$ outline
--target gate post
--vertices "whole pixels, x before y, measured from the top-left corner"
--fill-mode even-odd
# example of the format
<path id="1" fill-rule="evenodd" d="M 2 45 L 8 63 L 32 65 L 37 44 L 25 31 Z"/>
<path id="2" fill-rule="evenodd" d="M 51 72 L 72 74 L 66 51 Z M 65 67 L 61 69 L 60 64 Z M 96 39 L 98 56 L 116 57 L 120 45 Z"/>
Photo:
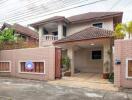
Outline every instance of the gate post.
<path id="1" fill-rule="evenodd" d="M 61 48 L 55 48 L 55 78 L 61 78 L 62 74 L 61 76 Z"/>

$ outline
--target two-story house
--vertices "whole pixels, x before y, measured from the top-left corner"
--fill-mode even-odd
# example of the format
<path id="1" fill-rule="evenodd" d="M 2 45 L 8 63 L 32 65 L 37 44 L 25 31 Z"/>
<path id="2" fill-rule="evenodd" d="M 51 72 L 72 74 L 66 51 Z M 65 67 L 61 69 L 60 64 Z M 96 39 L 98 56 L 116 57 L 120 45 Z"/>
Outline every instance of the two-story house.
<path id="1" fill-rule="evenodd" d="M 113 55 L 112 50 L 113 52 L 112 47 L 114 44 L 113 32 L 116 24 L 121 23 L 122 21 L 122 17 L 123 13 L 121 12 L 91 12 L 87 13 L 73 16 L 66 18 L 63 16 L 57 16 L 47 19 L 31 24 L 31 26 L 35 28 L 38 31 L 39 35 L 39 46 L 47 47 L 48 46 L 54 46 L 62 48 L 62 50 L 63 54 L 67 54 L 69 57 L 71 61 L 71 72 L 73 75 L 77 69 L 81 72 L 103 73 L 105 74 L 112 72 L 113 68 L 112 61 Z"/>

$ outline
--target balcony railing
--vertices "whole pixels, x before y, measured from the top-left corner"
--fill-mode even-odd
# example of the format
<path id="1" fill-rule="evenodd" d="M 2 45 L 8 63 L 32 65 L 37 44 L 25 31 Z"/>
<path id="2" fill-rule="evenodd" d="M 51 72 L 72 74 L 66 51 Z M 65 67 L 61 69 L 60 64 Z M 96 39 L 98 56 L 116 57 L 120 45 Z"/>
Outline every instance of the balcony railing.
<path id="1" fill-rule="evenodd" d="M 43 35 L 42 39 L 44 40 L 51 41 L 58 40 L 58 36 L 52 35 Z"/>

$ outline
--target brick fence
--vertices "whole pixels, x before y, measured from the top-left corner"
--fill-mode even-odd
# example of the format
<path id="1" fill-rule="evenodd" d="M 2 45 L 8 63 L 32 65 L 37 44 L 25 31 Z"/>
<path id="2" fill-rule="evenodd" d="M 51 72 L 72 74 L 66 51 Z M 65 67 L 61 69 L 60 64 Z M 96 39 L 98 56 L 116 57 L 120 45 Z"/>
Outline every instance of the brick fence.
<path id="1" fill-rule="evenodd" d="M 132 88 L 132 75 L 128 77 L 127 59 L 131 59 L 132 61 L 132 40 L 116 40 L 115 43 L 114 56 L 114 60 L 118 59 L 119 60 L 121 61 L 121 64 L 115 64 L 114 62 L 114 71 L 115 77 L 114 82 L 115 80 L 114 84 L 119 87 L 121 87 Z M 129 69 L 131 72 L 132 74 L 132 63 L 129 67 L 131 68 Z"/>
<path id="2" fill-rule="evenodd" d="M 0 51 L 0 62 L 3 62 L 4 62 L 3 64 L 1 63 L 0 64 L 1 67 L 5 66 L 10 65 L 10 71 L 4 72 L 4 71 L 2 72 L 1 70 L 0 75 L 5 76 L 12 76 L 16 77 L 32 79 L 45 80 L 53 80 L 55 77 L 55 47 L 45 47 L 43 48 L 34 48 L 20 49 L 8 50 L 4 50 Z M 21 70 L 20 62 L 25 62 L 27 61 L 30 60 L 34 62 L 36 63 L 34 64 L 36 64 L 37 68 L 36 67 L 37 72 L 21 72 L 20 68 Z M 38 69 L 40 65 L 41 64 L 42 65 L 40 68 L 43 73 L 41 73 L 38 72 Z M 41 62 L 40 64 L 38 64 L 37 65 L 36 62 Z M 5 62 L 8 62 L 9 60 L 10 64 L 6 63 Z M 43 72 L 42 69 L 45 69 L 44 70 L 44 72 Z M 45 67 L 43 68 L 41 67 L 43 66 L 44 66 Z M 44 64 L 42 64 L 42 62 L 44 62 Z"/>

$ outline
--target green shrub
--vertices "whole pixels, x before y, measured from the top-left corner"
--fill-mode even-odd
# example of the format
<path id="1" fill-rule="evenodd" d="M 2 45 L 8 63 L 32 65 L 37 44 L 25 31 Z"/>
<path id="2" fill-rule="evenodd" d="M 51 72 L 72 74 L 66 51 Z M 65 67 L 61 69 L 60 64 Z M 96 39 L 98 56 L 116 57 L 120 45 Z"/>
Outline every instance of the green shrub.
<path id="1" fill-rule="evenodd" d="M 109 76 L 109 81 L 113 83 L 114 83 L 114 73 L 110 73 Z"/>
<path id="2" fill-rule="evenodd" d="M 70 60 L 68 56 L 64 56 L 63 58 L 62 56 L 62 63 L 63 67 L 67 69 L 68 71 L 70 67 Z"/>

